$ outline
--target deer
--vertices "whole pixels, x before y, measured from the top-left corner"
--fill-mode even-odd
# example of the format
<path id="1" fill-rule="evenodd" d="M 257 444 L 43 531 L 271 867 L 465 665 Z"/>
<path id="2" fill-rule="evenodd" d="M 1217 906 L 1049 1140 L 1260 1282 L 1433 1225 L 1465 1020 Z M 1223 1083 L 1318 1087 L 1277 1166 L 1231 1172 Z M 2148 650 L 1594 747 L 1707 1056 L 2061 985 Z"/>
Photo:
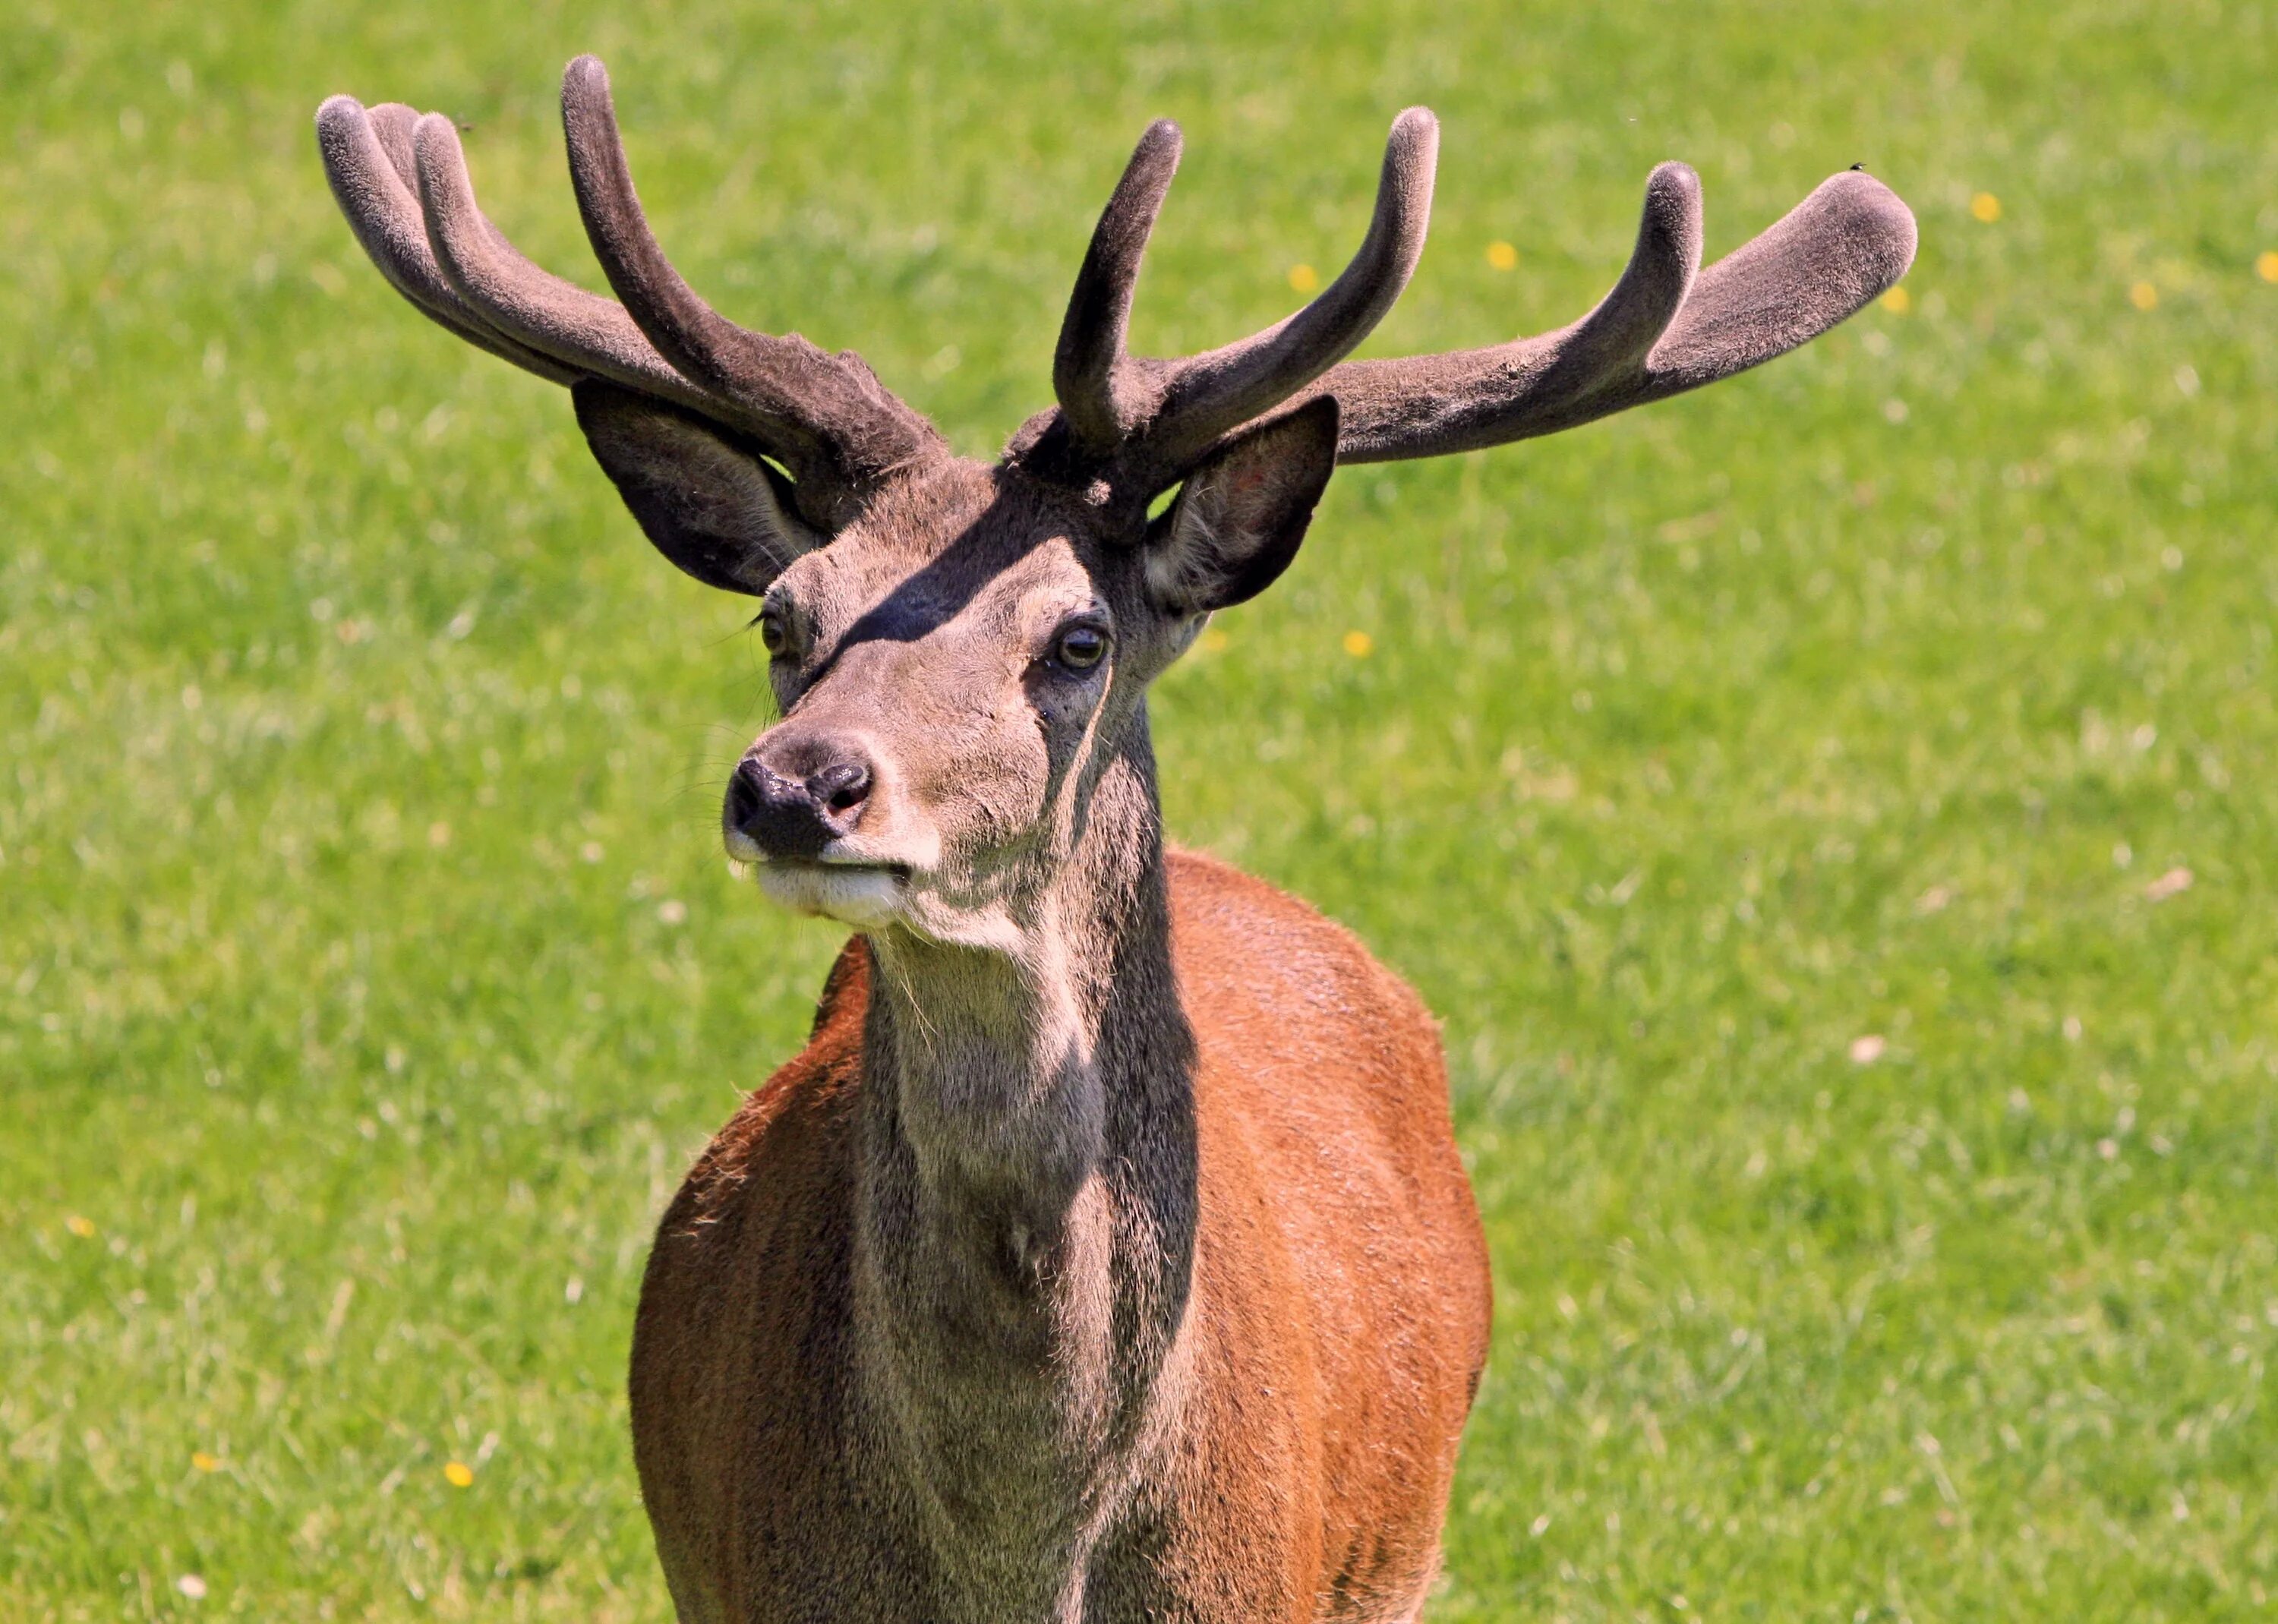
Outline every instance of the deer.
<path id="1" fill-rule="evenodd" d="M 1181 150 L 1174 123 L 1147 128 L 1089 240 L 1053 356 L 1054 405 L 1027 420 L 993 464 L 962 458 L 854 354 L 738 326 L 697 295 L 663 254 L 633 187 L 604 67 L 589 56 L 568 66 L 561 102 L 576 203 L 614 300 L 526 260 L 480 210 L 452 119 L 336 95 L 317 118 L 328 181 L 360 244 L 396 291 L 459 338 L 568 389 L 588 446 L 654 548 L 695 580 L 756 599 L 776 715 L 732 769 L 722 800 L 724 846 L 775 903 L 848 927 L 803 1049 L 746 1096 L 662 1215 L 639 1295 L 629 1377 L 635 1465 L 672 1604 L 686 1624 L 1415 1620 L 1436 1581 L 1453 1468 L 1489 1346 L 1489 1258 L 1455 1132 L 1438 1029 L 1418 996 L 1340 926 L 1267 884 L 1166 842 L 1146 694 L 1212 615 L 1262 594 L 1290 565 L 1335 466 L 1472 452 L 1569 428 L 1728 377 L 1820 336 L 1897 281 L 1913 260 L 1915 222 L 1892 191 L 1856 168 L 1834 174 L 1765 233 L 1703 271 L 1701 182 L 1680 163 L 1654 169 L 1629 264 L 1593 310 L 1558 331 L 1443 355 L 1349 359 L 1407 286 L 1425 245 L 1439 126 L 1422 107 L 1393 121 L 1367 233 L 1346 270 L 1288 319 L 1226 347 L 1175 360 L 1129 354 L 1127 336 L 1142 259 Z"/>

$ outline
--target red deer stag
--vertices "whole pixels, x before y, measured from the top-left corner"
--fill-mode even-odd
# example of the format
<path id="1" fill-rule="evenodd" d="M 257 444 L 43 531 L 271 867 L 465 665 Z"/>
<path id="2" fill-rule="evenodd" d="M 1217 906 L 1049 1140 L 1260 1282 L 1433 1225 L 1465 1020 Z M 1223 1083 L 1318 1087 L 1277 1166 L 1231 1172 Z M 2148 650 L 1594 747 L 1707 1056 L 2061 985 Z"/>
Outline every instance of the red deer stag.
<path id="1" fill-rule="evenodd" d="M 1727 377 L 1810 340 L 1896 281 L 1912 259 L 1915 226 L 1897 196 L 1862 172 L 1837 173 L 1762 236 L 1703 271 L 1698 179 L 1678 163 L 1653 172 L 1630 265 L 1596 309 L 1561 331 L 1464 353 L 1345 361 L 1403 291 L 1423 247 L 1438 136 L 1422 108 L 1394 122 L 1370 230 L 1351 265 L 1305 309 L 1252 338 L 1185 360 L 1128 355 L 1126 331 L 1143 254 L 1181 150 L 1172 123 L 1147 130 L 1089 241 L 1054 356 L 1055 408 L 1030 419 L 992 467 L 959 458 L 855 355 L 736 326 L 690 290 L 653 238 L 630 179 L 601 65 L 572 63 L 562 104 L 583 222 L 618 302 L 588 294 L 524 260 L 478 208 L 450 118 L 335 97 L 317 117 L 330 182 L 362 245 L 400 293 L 459 336 L 569 388 L 589 445 L 655 547 L 699 581 L 756 597 L 780 716 L 740 759 L 725 792 L 725 843 L 776 902 L 852 926 L 806 1048 L 754 1092 L 703 1155 L 661 1222 L 638 1311 L 631 1403 L 641 1485 L 675 1605 L 685 1620 L 1411 1620 L 1433 1578 L 1452 1465 L 1488 1337 L 1489 1277 L 1431 1017 L 1347 932 L 1261 882 L 1164 844 L 1144 694 L 1212 614 L 1265 590 L 1290 562 L 1334 464 L 1446 454 L 1554 431 Z"/>

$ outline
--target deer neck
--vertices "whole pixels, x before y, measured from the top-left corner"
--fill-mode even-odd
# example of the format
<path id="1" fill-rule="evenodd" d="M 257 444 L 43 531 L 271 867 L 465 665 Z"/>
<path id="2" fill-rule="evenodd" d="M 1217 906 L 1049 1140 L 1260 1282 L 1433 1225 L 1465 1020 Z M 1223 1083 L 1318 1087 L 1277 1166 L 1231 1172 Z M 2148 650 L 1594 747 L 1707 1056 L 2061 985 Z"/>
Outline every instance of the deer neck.
<path id="1" fill-rule="evenodd" d="M 1109 760 L 1042 881 L 988 947 L 947 947 L 886 933 L 872 942 L 876 972 L 868 1019 L 858 1227 L 857 1339 L 883 1455 L 898 1460 L 925 1538 L 951 1587 L 1016 1618 L 1007 1600 L 1027 1594 L 1040 1618 L 1066 1610 L 1089 1539 L 1135 1480 L 1153 1432 L 1176 1408 L 1175 1352 L 1187 1300 L 1196 1227 L 1193 1040 L 1173 984 L 1159 815 L 1143 712 L 1133 746 Z"/>

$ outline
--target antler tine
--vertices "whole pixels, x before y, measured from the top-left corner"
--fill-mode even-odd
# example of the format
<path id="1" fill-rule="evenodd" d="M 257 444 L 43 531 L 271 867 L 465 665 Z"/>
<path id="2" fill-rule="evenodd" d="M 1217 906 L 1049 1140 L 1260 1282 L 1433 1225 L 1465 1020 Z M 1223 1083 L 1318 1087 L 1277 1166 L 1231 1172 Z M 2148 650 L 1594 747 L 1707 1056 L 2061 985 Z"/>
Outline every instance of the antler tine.
<path id="1" fill-rule="evenodd" d="M 401 103 L 384 103 L 366 110 L 374 133 L 409 195 L 417 196 L 417 183 L 412 136 L 421 114 L 415 109 Z"/>
<path id="2" fill-rule="evenodd" d="M 717 410 L 717 403 L 667 364 L 622 308 L 551 274 L 521 255 L 479 209 L 455 126 L 448 118 L 432 113 L 417 119 L 410 133 L 410 155 L 430 247 L 440 268 L 461 299 L 494 330 L 585 376 L 594 376 L 702 410 Z"/>
<path id="3" fill-rule="evenodd" d="M 1420 257 L 1428 224 L 1438 145 L 1438 123 L 1428 108 L 1403 110 L 1390 127 L 1371 226 L 1354 258 L 1331 286 L 1300 311 L 1251 338 L 1170 365 L 1155 422 L 1144 431 L 1147 461 L 1162 475 L 1175 476 L 1227 432 L 1280 404 L 1333 366 L 1365 339 L 1404 291 Z"/>
<path id="4" fill-rule="evenodd" d="M 1601 381 L 1640 370 L 1685 304 L 1699 267 L 1703 239 L 1701 182 L 1689 165 L 1672 162 L 1658 165 L 1648 178 L 1637 240 L 1624 273 L 1597 307 L 1570 330 L 1557 351 L 1556 367 L 1575 393 L 1586 393 Z"/>
<path id="5" fill-rule="evenodd" d="M 1670 332 L 1650 357 L 1651 370 L 1661 393 L 1674 393 L 1747 369 L 1807 342 L 1860 309 L 1905 276 L 1917 248 L 1917 225 L 1907 206 L 1888 187 L 1860 170 L 1831 176 L 1780 221 L 1701 274 Z"/>
<path id="6" fill-rule="evenodd" d="M 943 447 L 936 431 L 889 393 L 851 351 L 831 356 L 798 336 L 776 337 L 744 329 L 715 312 L 675 271 L 650 231 L 630 176 L 603 65 L 591 55 L 572 61 L 563 77 L 562 110 L 573 179 L 590 240 L 614 289 L 642 332 L 673 367 L 733 407 L 736 416 L 789 465 L 807 516 L 831 529 L 852 515 L 861 491 L 901 465 Z"/>
<path id="7" fill-rule="evenodd" d="M 570 384 L 580 373 L 493 329 L 463 301 L 434 261 L 417 201 L 409 189 L 411 165 L 407 133 L 417 115 L 399 104 L 384 104 L 369 111 L 351 97 L 337 95 L 323 103 L 317 118 L 318 141 L 329 183 L 355 238 L 384 277 L 405 299 L 439 324 L 485 351 L 557 383 Z"/>
<path id="8" fill-rule="evenodd" d="M 1094 232 L 1067 308 L 1055 354 L 1053 390 L 1082 451 L 1097 456 L 1107 454 L 1138 425 L 1148 403 L 1133 389 L 1125 366 L 1128 322 L 1143 253 L 1179 162 L 1182 137 L 1176 123 L 1163 118 L 1148 126 Z"/>
<path id="9" fill-rule="evenodd" d="M 1840 323 L 1898 280 L 1911 263 L 1917 237 L 1913 216 L 1893 192 L 1861 171 L 1835 175 L 1764 233 L 1695 277 L 1701 241 L 1699 179 L 1684 164 L 1664 164 L 1650 177 L 1636 250 L 1616 288 L 1583 320 L 1555 332 L 1478 349 L 1395 360 L 1345 362 L 1329 370 L 1310 393 L 1334 393 L 1342 409 L 1339 461 L 1397 461 L 1478 449 L 1559 431 L 1727 377 L 1798 347 Z"/>

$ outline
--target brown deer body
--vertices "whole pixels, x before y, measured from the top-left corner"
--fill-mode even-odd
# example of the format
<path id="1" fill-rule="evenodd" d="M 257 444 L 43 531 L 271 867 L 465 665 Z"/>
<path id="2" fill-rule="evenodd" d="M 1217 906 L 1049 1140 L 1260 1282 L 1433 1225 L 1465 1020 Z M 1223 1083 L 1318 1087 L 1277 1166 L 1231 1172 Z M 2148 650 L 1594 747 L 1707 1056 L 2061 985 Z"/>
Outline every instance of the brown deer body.
<path id="1" fill-rule="evenodd" d="M 1431 1579 L 1457 1437 L 1485 1353 L 1488 1304 L 1485 1248 L 1450 1132 L 1435 1032 L 1418 1003 L 1339 928 L 1256 881 L 1184 854 L 1150 861 L 1131 949 L 1176 980 L 1173 1010 L 1132 1010 L 1160 1032 L 1192 1026 L 1192 1059 L 1153 1036 L 1119 1045 L 1099 1077 L 1098 1134 L 1062 1219 L 1022 1248 L 1000 1197 L 970 1186 L 933 1203 L 898 1107 L 927 1070 L 877 1063 L 907 1041 L 859 942 L 834 971 L 811 1047 L 755 1095 L 706 1155 L 664 1220 L 644 1290 L 633 1356 L 633 1422 L 646 1498 L 682 1615 L 691 1619 L 1408 1619 Z M 1044 1150 L 994 1167 L 1025 1201 Z"/>
<path id="2" fill-rule="evenodd" d="M 1701 272 L 1698 183 L 1678 164 L 1655 172 L 1632 265 L 1595 311 L 1558 333 L 1445 356 L 1343 362 L 1403 289 L 1422 248 L 1437 126 L 1418 109 L 1395 121 L 1370 233 L 1350 268 L 1307 309 L 1250 339 L 1180 362 L 1128 356 L 1123 340 L 1142 251 L 1178 156 L 1173 126 L 1149 130 L 1092 239 L 1055 358 L 1057 408 L 1030 420 L 994 467 L 960 460 L 853 356 L 735 327 L 681 283 L 651 236 L 632 191 L 600 64 L 581 57 L 563 87 L 572 172 L 592 241 L 622 305 L 588 294 L 524 262 L 478 211 L 449 121 L 335 97 L 318 116 L 327 172 L 358 237 L 398 290 L 454 332 L 571 389 L 589 443 L 654 543 L 698 579 L 757 596 L 781 721 L 758 738 L 730 779 L 722 835 L 776 901 L 853 926 L 805 1051 L 755 1093 L 698 1164 L 660 1229 L 636 1325 L 631 1411 L 643 1490 L 676 1605 L 686 1620 L 1402 1620 L 1417 1617 L 1433 1574 L 1456 1447 L 1486 1352 L 1489 1285 L 1479 1224 L 1454 1142 L 1436 1032 L 1417 998 L 1338 927 L 1255 880 L 1165 848 L 1143 696 L 1212 613 L 1255 596 L 1288 566 L 1334 462 L 1435 454 L 1545 433 L 1721 377 L 1807 341 L 1895 280 L 1912 256 L 1912 217 L 1878 182 L 1846 172 L 1737 254 Z"/>

